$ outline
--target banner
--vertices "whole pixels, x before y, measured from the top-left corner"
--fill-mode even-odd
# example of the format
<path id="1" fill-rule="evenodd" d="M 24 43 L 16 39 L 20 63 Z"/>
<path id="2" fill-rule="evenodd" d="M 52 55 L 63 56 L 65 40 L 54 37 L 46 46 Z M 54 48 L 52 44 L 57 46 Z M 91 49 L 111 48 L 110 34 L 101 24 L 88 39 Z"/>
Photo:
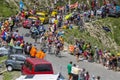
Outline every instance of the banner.
<path id="1" fill-rule="evenodd" d="M 78 2 L 75 3 L 70 5 L 70 9 L 73 9 L 78 7 Z"/>
<path id="2" fill-rule="evenodd" d="M 24 6 L 24 4 L 22 0 L 20 0 L 19 4 L 20 8 L 20 11 L 22 11 Z"/>
<path id="3" fill-rule="evenodd" d="M 59 11 L 60 10 L 64 10 L 64 6 L 59 7 L 61 6 L 57 7 Z"/>

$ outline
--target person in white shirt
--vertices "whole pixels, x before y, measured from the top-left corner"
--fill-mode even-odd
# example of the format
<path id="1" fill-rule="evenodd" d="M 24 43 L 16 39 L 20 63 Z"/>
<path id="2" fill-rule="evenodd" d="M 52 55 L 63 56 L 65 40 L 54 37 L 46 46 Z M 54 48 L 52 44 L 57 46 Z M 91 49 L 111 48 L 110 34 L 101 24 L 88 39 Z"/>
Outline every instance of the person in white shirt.
<path id="1" fill-rule="evenodd" d="M 75 66 L 77 65 L 75 63 L 72 67 L 71 73 L 72 75 L 72 80 L 78 80 L 79 75 L 80 71 L 79 66 Z"/>

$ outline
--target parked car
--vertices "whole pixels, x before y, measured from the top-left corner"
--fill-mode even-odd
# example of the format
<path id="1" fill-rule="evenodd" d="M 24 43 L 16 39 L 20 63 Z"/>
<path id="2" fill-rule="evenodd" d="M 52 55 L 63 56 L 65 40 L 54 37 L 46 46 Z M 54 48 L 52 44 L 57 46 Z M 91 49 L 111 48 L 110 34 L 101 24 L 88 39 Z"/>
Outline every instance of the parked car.
<path id="1" fill-rule="evenodd" d="M 45 60 L 36 58 L 27 58 L 23 66 L 22 67 L 22 71 L 21 69 L 22 74 L 27 75 L 41 74 L 54 74 L 53 68 L 51 63 Z"/>
<path id="2" fill-rule="evenodd" d="M 120 11 L 116 12 L 115 12 L 111 10 L 108 15 L 109 17 L 113 17 L 117 18 L 120 17 Z"/>
<path id="3" fill-rule="evenodd" d="M 9 55 L 7 60 L 5 62 L 5 66 L 6 64 L 7 71 L 17 70 L 21 70 L 22 64 L 23 66 L 25 59 L 28 57 L 26 55 L 16 54 L 12 54 L 10 55 Z"/>
<path id="4" fill-rule="evenodd" d="M 9 54 L 9 50 L 7 48 L 3 47 L 1 47 L 0 50 L 0 57 L 3 56 L 4 56 Z"/>
<path id="5" fill-rule="evenodd" d="M 120 6 L 116 6 L 116 10 L 110 8 L 109 11 L 108 16 L 111 17 L 117 17 L 115 18 L 120 17 Z"/>
<path id="6" fill-rule="evenodd" d="M 39 74 L 35 75 L 22 75 L 18 78 L 15 80 L 29 80 L 27 79 L 32 80 L 67 80 L 63 77 L 62 76 L 59 72 L 58 74 L 45 74 L 37 75 Z"/>
<path id="7" fill-rule="evenodd" d="M 48 14 L 44 12 L 36 12 L 36 16 L 38 17 L 42 24 L 43 23 L 48 23 L 49 21 Z"/>
<path id="8" fill-rule="evenodd" d="M 29 16 L 31 17 L 27 17 L 29 18 L 24 21 L 23 22 L 22 24 L 24 28 L 29 28 L 33 25 L 31 24 L 34 23 L 37 19 L 37 17 L 33 16 Z"/>
<path id="9" fill-rule="evenodd" d="M 17 46 L 10 46 L 9 50 L 9 54 L 23 54 L 23 49 L 21 47 Z"/>
<path id="10" fill-rule="evenodd" d="M 102 7 L 96 11 L 97 16 L 101 16 L 102 14 L 102 13 L 104 6 Z"/>

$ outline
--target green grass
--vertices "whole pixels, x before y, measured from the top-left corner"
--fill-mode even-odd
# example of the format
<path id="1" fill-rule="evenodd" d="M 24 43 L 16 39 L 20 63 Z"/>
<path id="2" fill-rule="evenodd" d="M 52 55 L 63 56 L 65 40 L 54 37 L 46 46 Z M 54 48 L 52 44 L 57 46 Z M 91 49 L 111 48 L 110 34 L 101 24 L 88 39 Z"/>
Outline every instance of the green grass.
<path id="1" fill-rule="evenodd" d="M 16 12 L 16 6 L 12 4 L 14 3 L 10 2 L 12 3 L 9 3 L 13 5 L 9 5 L 9 4 L 4 1 L 6 0 L 0 0 L 0 16 L 3 17 L 7 17 L 15 14 Z"/>
<path id="2" fill-rule="evenodd" d="M 7 72 L 3 73 L 3 80 L 14 80 L 20 76 L 20 72 L 16 71 L 11 71 L 13 72 Z"/>
<path id="3" fill-rule="evenodd" d="M 79 40 L 82 39 L 86 41 L 87 43 L 90 42 L 93 46 L 93 48 L 96 44 L 99 48 L 104 49 L 111 50 L 112 53 L 116 53 L 120 51 L 119 50 L 117 51 L 113 50 L 115 49 L 110 49 L 104 46 L 101 42 L 101 41 L 91 36 L 90 36 L 89 32 L 84 31 L 86 32 L 81 32 L 77 29 L 72 29 L 74 30 L 63 30 L 65 31 L 65 35 L 64 38 L 67 43 L 72 44 L 73 44 L 75 40 L 73 39 L 76 38 Z M 111 32 L 107 32 L 105 31 L 103 32 L 107 35 L 106 36 L 112 37 L 110 38 L 112 39 L 116 42 L 119 47 L 120 45 L 120 26 L 119 21 L 120 23 L 120 18 L 104 18 L 106 19 L 101 19 L 95 22 L 96 23 L 99 25 L 106 26 L 110 28 L 111 30 Z"/>
<path id="4" fill-rule="evenodd" d="M 4 57 L 0 57 L 0 63 L 8 58 L 6 57 L 8 56 L 2 56 Z"/>
<path id="5" fill-rule="evenodd" d="M 65 32 L 64 39 L 67 43 L 72 44 L 74 44 L 75 40 L 73 39 L 77 38 L 78 40 L 82 39 L 87 43 L 91 42 L 89 43 L 91 43 L 93 47 L 97 45 L 99 48 L 103 49 L 103 46 L 99 40 L 91 36 L 90 36 L 89 32 L 84 31 L 86 32 L 81 32 L 77 29 L 74 29 L 70 30 L 64 30 Z"/>
<path id="6" fill-rule="evenodd" d="M 119 21 L 120 23 L 120 18 L 107 18 L 103 19 L 99 20 L 101 21 L 97 21 L 98 23 L 104 26 L 106 26 L 110 28 L 112 32 L 111 33 L 107 33 L 106 31 L 106 34 L 112 38 L 112 40 L 113 38 L 115 42 L 120 46 L 120 26 Z"/>
<path id="7" fill-rule="evenodd" d="M 3 77 L 4 75 L 3 80 L 12 80 L 12 76 L 11 72 L 5 72 L 4 74 L 3 72 Z"/>

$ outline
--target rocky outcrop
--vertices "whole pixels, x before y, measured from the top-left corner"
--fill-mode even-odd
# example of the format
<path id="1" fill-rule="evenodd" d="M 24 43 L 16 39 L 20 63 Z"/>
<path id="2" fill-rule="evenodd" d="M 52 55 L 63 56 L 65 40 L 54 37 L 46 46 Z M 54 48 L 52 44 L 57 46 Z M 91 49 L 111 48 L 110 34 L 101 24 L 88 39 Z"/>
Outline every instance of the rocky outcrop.
<path id="1" fill-rule="evenodd" d="M 102 30 L 102 25 L 98 23 L 85 23 L 86 30 L 90 33 L 90 36 L 92 36 L 99 40 L 106 48 L 118 50 L 118 47 L 115 41 L 113 40 L 115 39 L 113 39 L 105 33 L 103 29 Z"/>

